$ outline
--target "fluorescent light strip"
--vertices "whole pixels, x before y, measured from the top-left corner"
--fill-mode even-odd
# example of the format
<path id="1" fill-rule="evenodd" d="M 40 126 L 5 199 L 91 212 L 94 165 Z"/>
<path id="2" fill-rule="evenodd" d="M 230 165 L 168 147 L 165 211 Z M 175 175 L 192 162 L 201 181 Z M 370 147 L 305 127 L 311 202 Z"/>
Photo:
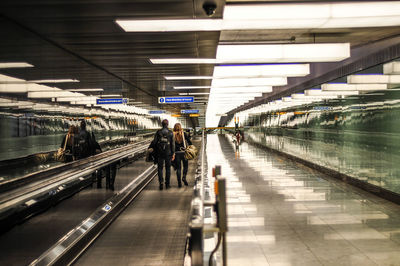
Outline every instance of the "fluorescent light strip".
<path id="1" fill-rule="evenodd" d="M 211 86 L 214 88 L 223 87 L 232 87 L 239 86 L 237 87 L 256 86 L 261 86 L 265 85 L 276 86 L 282 86 L 287 84 L 287 78 L 285 77 L 275 77 L 273 78 L 251 78 L 219 79 L 213 79 L 212 82 Z"/>
<path id="2" fill-rule="evenodd" d="M 309 90 L 305 90 L 304 93 L 305 96 L 330 96 L 347 95 L 358 95 L 359 93 L 359 91 L 323 91 L 319 89 L 311 89 Z"/>
<path id="3" fill-rule="evenodd" d="M 346 58 L 350 57 L 350 43 L 326 43 L 322 44 L 318 43 L 313 43 L 311 44 L 290 44 L 268 45 L 218 45 L 216 59 L 225 63 L 252 63 L 275 62 L 323 62 L 340 61 Z"/>
<path id="4" fill-rule="evenodd" d="M 215 88 L 211 88 L 211 93 L 219 94 L 220 93 L 236 93 L 247 92 L 252 93 L 250 92 L 257 93 L 268 93 L 273 91 L 272 86 L 264 86 L 260 87 L 256 86 L 251 86 L 247 87 L 235 87 Z"/>
<path id="5" fill-rule="evenodd" d="M 26 82 L 33 83 L 67 83 L 76 82 L 80 82 L 79 80 L 73 79 L 44 79 L 40 80 L 31 80 Z"/>
<path id="6" fill-rule="evenodd" d="M 208 95 L 211 93 L 179 93 L 179 95 L 184 96 L 185 95 L 189 96 L 190 95 Z"/>
<path id="7" fill-rule="evenodd" d="M 267 4 L 245 4 L 225 5 L 224 10 L 223 19 L 180 19 L 158 20 L 133 20 L 117 19 L 116 22 L 121 28 L 128 32 L 160 32 L 183 31 L 211 31 L 234 30 L 278 29 L 313 29 L 336 28 L 375 27 L 396 26 L 400 25 L 400 3 L 397 1 L 377 1 L 373 2 L 365 1 L 367 2 L 349 3 L 325 3 Z"/>
<path id="8" fill-rule="evenodd" d="M 350 43 L 314 43 L 312 44 L 290 44 L 268 45 L 218 45 L 216 59 L 198 58 L 178 58 L 156 59 L 149 59 L 154 64 L 223 64 L 246 63 L 280 63 L 303 62 L 336 62 L 350 57 Z"/>
<path id="9" fill-rule="evenodd" d="M 331 84 L 322 84 L 321 87 L 322 91 L 356 91 L 354 90 L 361 91 L 368 91 L 385 90 L 388 88 L 388 84 L 355 84 L 337 83 L 333 83 Z"/>
<path id="10" fill-rule="evenodd" d="M 4 63 L 0 63 L 0 67 L 1 69 L 6 68 L 21 68 L 34 67 L 34 66 L 28 63 L 24 62 L 2 62 Z"/>
<path id="11" fill-rule="evenodd" d="M 347 83 L 352 84 L 400 84 L 400 75 L 382 75 L 366 74 L 360 75 L 362 74 L 358 74 L 356 75 L 351 75 L 347 77 Z"/>
<path id="12" fill-rule="evenodd" d="M 212 87 L 210 86 L 174 86 L 173 88 L 178 90 L 189 89 L 209 89 Z"/>
<path id="13" fill-rule="evenodd" d="M 400 61 L 395 61 L 393 62 L 387 63 L 383 65 L 383 73 L 386 74 L 400 74 Z"/>
<path id="14" fill-rule="evenodd" d="M 242 77 L 290 77 L 304 76 L 310 74 L 309 64 L 271 64 L 267 65 L 250 65 L 228 66 L 215 66 L 213 76 L 215 78 L 226 78 L 233 77 L 237 78 Z"/>
<path id="15" fill-rule="evenodd" d="M 99 95 L 99 97 L 117 97 L 121 98 L 122 96 L 123 95 L 115 94 L 110 94 L 106 95 Z"/>
<path id="16" fill-rule="evenodd" d="M 224 9 L 224 22 L 226 21 L 225 29 L 234 29 L 239 26 L 242 29 L 282 29 L 307 28 L 343 28 L 366 27 L 374 27 L 395 26 L 400 25 L 400 2 L 396 1 L 365 1 L 367 2 L 349 3 L 322 3 L 270 4 L 226 5 Z"/>
<path id="17" fill-rule="evenodd" d="M 85 89 L 66 89 L 66 91 L 77 92 L 91 92 L 104 91 L 104 89 L 100 88 L 89 88 Z"/>
<path id="18" fill-rule="evenodd" d="M 208 58 L 169 58 L 165 59 L 159 58 L 161 59 L 149 59 L 152 64 L 218 64 L 217 60 L 216 59 Z"/>
<path id="19" fill-rule="evenodd" d="M 165 76 L 163 77 L 167 80 L 208 80 L 214 78 L 211 76 Z"/>
<path id="20" fill-rule="evenodd" d="M 117 19 L 116 22 L 119 26 L 127 32 L 160 32 L 183 31 L 220 31 L 222 27 L 222 19 L 185 19 L 151 20 L 129 20 Z"/>

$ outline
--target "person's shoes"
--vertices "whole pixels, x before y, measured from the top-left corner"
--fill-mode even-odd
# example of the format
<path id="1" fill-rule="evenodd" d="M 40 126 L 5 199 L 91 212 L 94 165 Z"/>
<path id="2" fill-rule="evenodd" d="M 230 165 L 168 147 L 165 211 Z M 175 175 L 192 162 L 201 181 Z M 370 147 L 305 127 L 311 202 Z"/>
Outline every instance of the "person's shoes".
<path id="1" fill-rule="evenodd" d="M 160 184 L 159 186 L 159 190 L 163 190 L 163 184 Z"/>
<path id="2" fill-rule="evenodd" d="M 182 183 L 180 181 L 178 184 L 179 189 L 180 188 L 182 187 Z"/>
<path id="3" fill-rule="evenodd" d="M 188 186 L 188 183 L 186 179 L 184 179 L 182 180 L 185 186 Z"/>
<path id="4" fill-rule="evenodd" d="M 170 187 L 170 185 L 168 184 L 166 184 L 166 189 L 169 189 Z"/>

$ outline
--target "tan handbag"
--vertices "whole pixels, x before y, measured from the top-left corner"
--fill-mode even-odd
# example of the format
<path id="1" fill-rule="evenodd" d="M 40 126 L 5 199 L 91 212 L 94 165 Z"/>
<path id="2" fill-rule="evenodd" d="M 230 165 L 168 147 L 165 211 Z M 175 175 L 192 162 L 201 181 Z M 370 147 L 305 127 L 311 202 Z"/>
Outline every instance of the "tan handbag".
<path id="1" fill-rule="evenodd" d="M 65 138 L 64 148 L 63 146 L 63 148 L 59 148 L 56 153 L 55 155 L 55 159 L 58 161 L 63 162 L 65 162 L 66 152 L 67 154 L 66 147 L 69 135 L 68 133 Z"/>
<path id="2" fill-rule="evenodd" d="M 182 130 L 183 141 L 185 149 L 184 152 L 184 157 L 186 160 L 190 160 L 194 159 L 197 155 L 197 148 L 193 145 L 187 145 L 186 142 L 184 133 Z"/>

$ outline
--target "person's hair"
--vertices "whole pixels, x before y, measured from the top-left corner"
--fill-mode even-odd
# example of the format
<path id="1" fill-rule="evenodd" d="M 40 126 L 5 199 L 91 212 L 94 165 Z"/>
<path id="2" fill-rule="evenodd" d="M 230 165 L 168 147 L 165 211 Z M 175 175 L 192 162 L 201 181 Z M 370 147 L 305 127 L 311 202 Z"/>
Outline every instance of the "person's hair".
<path id="1" fill-rule="evenodd" d="M 162 127 L 168 127 L 168 120 L 166 119 L 165 118 L 162 122 Z"/>
<path id="2" fill-rule="evenodd" d="M 180 123 L 176 123 L 174 126 L 173 131 L 176 142 L 180 144 L 181 143 L 183 142 L 183 132 L 182 127 Z"/>
<path id="3" fill-rule="evenodd" d="M 73 125 L 72 124 L 69 128 L 68 133 L 70 134 L 74 134 L 75 133 L 74 130 L 75 126 Z"/>
<path id="4" fill-rule="evenodd" d="M 86 123 L 83 119 L 80 124 L 80 127 L 82 130 L 86 130 Z"/>
<path id="5" fill-rule="evenodd" d="M 68 130 L 68 136 L 66 142 L 67 140 L 67 145 L 70 146 L 72 145 L 72 138 L 74 134 L 74 127 L 75 126 L 71 125 Z"/>

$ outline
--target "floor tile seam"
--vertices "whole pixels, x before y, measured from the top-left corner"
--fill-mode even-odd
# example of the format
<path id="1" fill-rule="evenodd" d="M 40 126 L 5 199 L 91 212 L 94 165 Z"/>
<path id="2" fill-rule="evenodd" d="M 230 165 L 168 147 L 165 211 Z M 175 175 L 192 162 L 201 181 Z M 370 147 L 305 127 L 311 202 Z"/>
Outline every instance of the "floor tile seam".
<path id="1" fill-rule="evenodd" d="M 357 250 L 362 254 L 369 259 L 369 260 L 377 265 L 379 265 L 379 263 L 378 263 L 367 255 L 366 253 L 354 244 L 353 243 L 351 240 L 347 239 L 337 230 L 333 227 L 329 225 L 326 225 L 337 234 L 351 246 Z"/>

